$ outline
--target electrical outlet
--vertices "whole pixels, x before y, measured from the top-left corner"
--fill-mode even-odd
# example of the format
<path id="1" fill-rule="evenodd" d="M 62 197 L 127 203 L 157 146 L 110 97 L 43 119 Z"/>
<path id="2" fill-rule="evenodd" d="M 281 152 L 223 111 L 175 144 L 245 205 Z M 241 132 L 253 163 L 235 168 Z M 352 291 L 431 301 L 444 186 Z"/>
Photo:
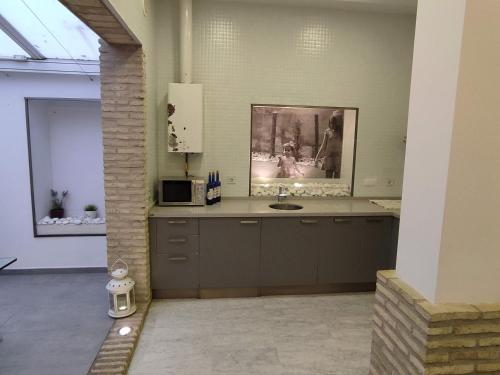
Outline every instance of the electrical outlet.
<path id="1" fill-rule="evenodd" d="M 226 183 L 229 184 L 236 184 L 236 180 L 237 180 L 235 176 L 230 176 L 226 178 Z"/>
<path id="2" fill-rule="evenodd" d="M 363 180 L 363 185 L 367 187 L 372 187 L 377 185 L 377 178 L 375 177 L 368 177 Z"/>

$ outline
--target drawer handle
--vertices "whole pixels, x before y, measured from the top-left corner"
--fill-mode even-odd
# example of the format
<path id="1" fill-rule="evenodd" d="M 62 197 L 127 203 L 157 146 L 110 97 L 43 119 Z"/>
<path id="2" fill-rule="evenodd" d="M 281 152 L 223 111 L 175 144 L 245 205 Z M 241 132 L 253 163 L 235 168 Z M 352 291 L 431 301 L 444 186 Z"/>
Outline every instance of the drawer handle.
<path id="1" fill-rule="evenodd" d="M 318 220 L 314 220 L 302 219 L 301 222 L 303 224 L 317 224 L 318 222 Z"/>
<path id="2" fill-rule="evenodd" d="M 187 241 L 187 239 L 185 238 L 173 238 L 168 240 L 169 243 L 186 243 Z"/>
<path id="3" fill-rule="evenodd" d="M 334 218 L 334 222 L 337 223 L 349 223 L 353 221 L 351 219 L 341 218 Z"/>
<path id="4" fill-rule="evenodd" d="M 169 223 L 167 224 L 177 225 L 182 224 L 180 225 L 184 224 L 187 224 L 187 221 L 185 220 L 172 220 L 167 222 Z"/>
<path id="5" fill-rule="evenodd" d="M 240 224 L 245 225 L 249 225 L 258 224 L 258 221 L 256 220 L 244 220 L 240 221 Z"/>
<path id="6" fill-rule="evenodd" d="M 366 221 L 370 223 L 381 222 L 385 221 L 384 220 L 383 218 L 367 218 Z"/>
<path id="7" fill-rule="evenodd" d="M 181 256 L 177 257 L 169 257 L 168 260 L 174 262 L 183 262 L 188 260 L 188 257 L 184 256 Z"/>

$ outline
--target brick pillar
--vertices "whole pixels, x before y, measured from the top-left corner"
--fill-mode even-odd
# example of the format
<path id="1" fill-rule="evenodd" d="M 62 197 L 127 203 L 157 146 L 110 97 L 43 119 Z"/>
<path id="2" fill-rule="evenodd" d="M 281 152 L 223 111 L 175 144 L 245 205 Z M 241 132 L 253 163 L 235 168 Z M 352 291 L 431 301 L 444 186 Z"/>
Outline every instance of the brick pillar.
<path id="1" fill-rule="evenodd" d="M 145 77 L 143 49 L 139 46 L 111 45 L 101 40 L 100 52 L 102 119 L 104 154 L 105 201 L 106 208 L 108 268 L 119 256 L 128 263 L 130 275 L 136 282 L 136 298 L 138 302 L 147 302 L 151 299 L 148 235 L 148 205 L 146 139 Z"/>
<path id="2" fill-rule="evenodd" d="M 375 375 L 400 374 L 430 375 L 449 374 L 500 374 L 500 304 L 465 304 L 431 303 L 407 284 L 398 278 L 394 271 L 380 271 L 378 275 L 376 296 L 370 374 Z"/>

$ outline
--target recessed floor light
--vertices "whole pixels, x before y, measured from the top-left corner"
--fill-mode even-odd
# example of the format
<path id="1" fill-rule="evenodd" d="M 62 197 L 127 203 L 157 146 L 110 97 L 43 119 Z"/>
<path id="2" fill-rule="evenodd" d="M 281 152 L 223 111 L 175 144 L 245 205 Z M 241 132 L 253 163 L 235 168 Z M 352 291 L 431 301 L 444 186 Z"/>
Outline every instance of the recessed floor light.
<path id="1" fill-rule="evenodd" d="M 118 331 L 119 335 L 121 336 L 125 336 L 129 334 L 132 330 L 131 327 L 127 326 L 125 326 L 121 328 Z"/>

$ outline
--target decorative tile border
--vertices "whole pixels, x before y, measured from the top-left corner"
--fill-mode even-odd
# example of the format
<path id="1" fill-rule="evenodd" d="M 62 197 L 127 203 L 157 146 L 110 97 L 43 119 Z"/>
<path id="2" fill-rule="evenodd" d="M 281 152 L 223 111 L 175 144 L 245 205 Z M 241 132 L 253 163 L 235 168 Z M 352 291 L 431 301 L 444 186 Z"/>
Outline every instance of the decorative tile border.
<path id="1" fill-rule="evenodd" d="M 350 197 L 350 187 L 348 184 L 332 183 L 306 182 L 296 182 L 294 183 L 251 183 L 251 195 L 264 197 L 269 196 L 275 197 L 278 193 L 279 187 L 284 187 L 286 191 L 290 196 L 307 197 Z"/>
<path id="2" fill-rule="evenodd" d="M 123 375 L 127 374 L 128 368 L 132 359 L 133 354 L 137 345 L 149 307 L 149 304 L 141 304 L 137 305 L 137 311 L 132 316 L 116 320 L 107 335 L 87 375 Z M 121 327 L 129 326 L 132 330 L 127 336 L 120 336 L 118 332 Z"/>

